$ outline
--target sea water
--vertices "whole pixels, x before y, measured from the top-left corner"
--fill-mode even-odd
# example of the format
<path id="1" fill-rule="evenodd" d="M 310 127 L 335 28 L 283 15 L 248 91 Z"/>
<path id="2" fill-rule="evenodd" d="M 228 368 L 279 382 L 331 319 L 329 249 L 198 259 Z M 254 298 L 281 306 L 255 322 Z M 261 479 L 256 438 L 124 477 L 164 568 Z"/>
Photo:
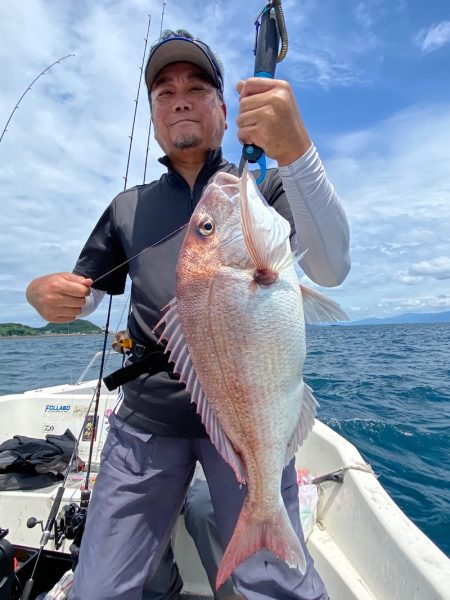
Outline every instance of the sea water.
<path id="1" fill-rule="evenodd" d="M 308 356 L 305 367 L 305 381 L 312 387 L 320 405 L 317 417 L 354 444 L 379 477 L 380 482 L 404 512 L 450 557 L 450 324 L 402 325 L 307 327 Z M 76 381 L 94 354 L 102 350 L 102 335 L 11 339 L 0 339 L 0 395 Z M 120 366 L 120 355 L 113 353 L 106 369 L 107 374 Z M 98 376 L 99 360 L 85 377 L 92 379 Z"/>

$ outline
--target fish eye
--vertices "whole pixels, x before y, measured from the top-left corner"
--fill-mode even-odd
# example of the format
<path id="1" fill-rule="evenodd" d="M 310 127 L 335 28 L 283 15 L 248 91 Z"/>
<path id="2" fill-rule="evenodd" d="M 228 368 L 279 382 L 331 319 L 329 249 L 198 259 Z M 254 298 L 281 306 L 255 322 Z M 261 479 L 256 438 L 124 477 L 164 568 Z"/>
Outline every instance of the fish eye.
<path id="1" fill-rule="evenodd" d="M 209 236 L 213 233 L 215 229 L 215 225 L 213 220 L 209 218 L 204 218 L 199 224 L 198 229 L 201 235 L 205 236 Z"/>

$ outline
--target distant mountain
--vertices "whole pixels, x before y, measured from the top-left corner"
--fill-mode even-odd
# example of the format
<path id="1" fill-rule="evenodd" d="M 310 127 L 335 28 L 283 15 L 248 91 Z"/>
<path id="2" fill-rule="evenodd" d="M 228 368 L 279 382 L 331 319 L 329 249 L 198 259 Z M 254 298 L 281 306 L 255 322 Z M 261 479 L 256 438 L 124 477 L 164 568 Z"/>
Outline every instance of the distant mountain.
<path id="1" fill-rule="evenodd" d="M 372 318 L 355 321 L 338 323 L 341 325 L 372 325 L 395 324 L 420 323 L 450 323 L 450 311 L 443 311 L 445 312 L 429 313 L 406 313 L 392 317 L 382 318 Z"/>
<path id="2" fill-rule="evenodd" d="M 4 323 L 0 324 L 0 337 L 23 336 L 61 335 L 64 334 L 91 334 L 102 333 L 102 329 L 89 321 L 80 319 L 69 323 L 69 327 L 67 323 L 60 324 L 54 323 L 49 323 L 43 327 L 37 328 L 17 323 Z"/>

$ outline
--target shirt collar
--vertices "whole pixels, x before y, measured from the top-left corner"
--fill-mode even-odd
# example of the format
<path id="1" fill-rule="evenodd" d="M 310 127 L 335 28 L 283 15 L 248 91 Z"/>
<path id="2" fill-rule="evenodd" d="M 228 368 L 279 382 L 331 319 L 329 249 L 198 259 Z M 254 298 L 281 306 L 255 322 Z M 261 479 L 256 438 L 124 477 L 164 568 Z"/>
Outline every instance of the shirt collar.
<path id="1" fill-rule="evenodd" d="M 223 155 L 221 147 L 214 149 L 208 149 L 206 159 L 204 164 L 202 168 L 202 172 L 206 172 L 208 176 L 217 170 L 222 163 Z M 172 165 L 170 158 L 166 155 L 165 155 L 157 160 L 167 168 L 169 173 L 173 173 L 176 172 Z"/>

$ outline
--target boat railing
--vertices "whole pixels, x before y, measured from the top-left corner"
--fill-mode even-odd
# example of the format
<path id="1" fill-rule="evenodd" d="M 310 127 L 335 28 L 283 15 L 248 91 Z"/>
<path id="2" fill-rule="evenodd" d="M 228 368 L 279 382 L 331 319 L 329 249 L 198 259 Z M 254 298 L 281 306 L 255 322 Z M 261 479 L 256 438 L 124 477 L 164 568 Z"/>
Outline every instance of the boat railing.
<path id="1" fill-rule="evenodd" d="M 84 378 L 98 357 L 102 355 L 102 351 L 98 351 L 92 358 L 78 379 L 75 384 L 76 385 L 80 385 L 84 380 Z"/>

